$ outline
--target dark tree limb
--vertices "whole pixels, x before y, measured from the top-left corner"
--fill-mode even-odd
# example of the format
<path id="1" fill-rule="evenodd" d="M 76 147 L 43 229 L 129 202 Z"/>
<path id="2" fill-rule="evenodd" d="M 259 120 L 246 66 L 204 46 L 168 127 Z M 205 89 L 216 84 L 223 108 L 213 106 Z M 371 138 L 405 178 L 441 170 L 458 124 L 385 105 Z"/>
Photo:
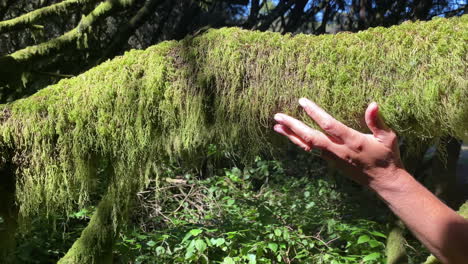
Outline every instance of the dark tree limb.
<path id="1" fill-rule="evenodd" d="M 288 20 L 283 30 L 283 33 L 295 31 L 298 27 L 301 24 L 304 13 L 304 9 L 308 1 L 309 0 L 296 0 L 295 3 L 294 7 L 292 10 Z"/>
<path id="2" fill-rule="evenodd" d="M 115 53 L 119 51 L 132 34 L 134 34 L 135 30 L 143 24 L 149 16 L 153 14 L 158 6 L 162 2 L 159 0 L 146 0 L 145 3 L 130 20 L 127 24 L 120 28 L 120 30 L 116 33 L 114 38 L 99 60 L 97 64 L 108 58 L 111 58 Z"/>
<path id="3" fill-rule="evenodd" d="M 261 7 L 260 2 L 260 0 L 252 0 L 250 11 L 248 18 L 244 24 L 243 27 L 247 29 L 252 27 L 257 19 Z M 264 0 L 262 3 L 263 6 L 264 2 Z"/>
<path id="4" fill-rule="evenodd" d="M 324 34 L 326 31 L 326 25 L 330 17 L 331 13 L 332 12 L 331 7 L 329 3 L 328 2 L 325 8 L 325 12 L 324 10 L 322 21 L 320 25 L 317 29 L 315 33 L 318 34 Z"/>
<path id="5" fill-rule="evenodd" d="M 274 21 L 290 9 L 293 4 L 293 1 L 280 1 L 280 3 L 267 15 L 260 19 L 264 21 L 263 22 L 257 26 L 253 27 L 253 29 L 263 31 L 267 30 L 271 25 Z"/>

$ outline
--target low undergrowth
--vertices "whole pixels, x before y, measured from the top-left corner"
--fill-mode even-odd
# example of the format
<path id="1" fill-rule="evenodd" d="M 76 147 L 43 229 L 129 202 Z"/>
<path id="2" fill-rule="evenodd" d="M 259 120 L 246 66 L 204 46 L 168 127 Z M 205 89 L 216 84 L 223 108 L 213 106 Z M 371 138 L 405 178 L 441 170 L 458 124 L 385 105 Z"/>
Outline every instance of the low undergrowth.
<path id="1" fill-rule="evenodd" d="M 304 175 L 297 174 L 298 165 L 288 168 L 277 161 L 267 161 L 257 158 L 254 166 L 241 169 L 236 167 L 225 169 L 217 175 L 202 180 L 190 173 L 182 174 L 177 170 L 168 170 L 168 175 L 162 175 L 166 179 L 139 194 L 140 204 L 139 215 L 134 217 L 134 222 L 140 225 L 121 233 L 116 251 L 119 263 L 322 263 L 385 263 L 385 243 L 388 230 L 387 222 L 389 218 L 388 212 L 371 194 L 348 181 L 341 178 L 334 179 L 323 176 L 329 173 L 323 165 L 316 164 Z M 418 263 L 426 256 L 424 252 L 415 249 L 408 245 L 411 256 L 411 263 Z"/>
<path id="2" fill-rule="evenodd" d="M 121 231 L 114 251 L 115 263 L 317 263 L 371 263 L 385 263 L 385 243 L 389 228 L 390 212 L 372 194 L 334 172 L 318 161 L 311 164 L 309 156 L 300 155 L 293 158 L 293 162 L 270 161 L 257 158 L 251 167 L 226 166 L 209 177 L 202 177 L 200 173 L 188 172 L 177 166 L 167 168 L 151 182 L 150 187 L 138 194 L 138 201 L 129 225 Z M 31 231 L 18 237 L 17 260 L 21 263 L 53 263 L 62 257 L 87 225 L 94 209 L 88 208 L 75 213 L 68 218 L 56 216 L 46 220 L 39 218 L 31 222 Z M 415 239 L 409 238 L 407 247 L 411 263 L 421 263 L 428 254 Z"/>

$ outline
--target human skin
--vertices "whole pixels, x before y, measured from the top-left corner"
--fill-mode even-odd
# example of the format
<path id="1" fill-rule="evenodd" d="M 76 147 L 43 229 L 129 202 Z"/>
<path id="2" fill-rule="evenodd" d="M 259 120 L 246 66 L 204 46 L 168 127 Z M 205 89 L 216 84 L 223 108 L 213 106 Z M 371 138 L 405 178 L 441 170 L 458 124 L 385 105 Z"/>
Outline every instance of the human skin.
<path id="1" fill-rule="evenodd" d="M 364 134 L 350 128 L 335 119 L 314 103 L 305 98 L 300 98 L 299 103 L 311 118 L 322 128 L 323 132 L 310 128 L 302 122 L 285 114 L 279 113 L 274 116 L 277 123 L 274 127 L 275 131 L 285 136 L 295 144 L 307 151 L 317 148 L 322 150 L 322 157 L 332 162 L 353 180 L 373 190 L 406 225 L 413 233 L 441 262 L 458 264 L 468 263 L 468 221 L 447 206 L 413 178 L 405 169 L 401 161 L 396 134 L 386 126 L 379 114 L 378 105 L 374 102 L 369 105 L 365 113 L 365 121 L 372 134 Z"/>

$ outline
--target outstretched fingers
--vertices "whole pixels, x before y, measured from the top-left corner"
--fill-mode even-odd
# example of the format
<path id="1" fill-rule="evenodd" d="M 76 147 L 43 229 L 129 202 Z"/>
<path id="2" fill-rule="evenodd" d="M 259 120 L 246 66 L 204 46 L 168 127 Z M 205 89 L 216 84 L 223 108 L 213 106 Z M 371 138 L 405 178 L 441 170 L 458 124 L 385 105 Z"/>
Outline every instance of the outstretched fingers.
<path id="1" fill-rule="evenodd" d="M 305 98 L 300 98 L 299 103 L 304 109 L 307 113 L 326 133 L 334 138 L 337 143 L 345 143 L 348 141 L 353 141 L 357 138 L 359 133 L 343 124 L 335 119 L 325 111 L 317 105 L 311 101 Z"/>
<path id="2" fill-rule="evenodd" d="M 313 129 L 306 125 L 300 121 L 289 116 L 284 114 L 276 114 L 275 119 L 279 124 L 274 127 L 275 131 L 288 137 L 292 141 L 296 144 L 303 148 L 304 144 L 309 148 L 316 147 L 322 149 L 327 149 L 331 148 L 333 143 L 326 135 L 319 131 Z M 295 143 L 297 142 L 296 138 L 300 139 L 300 143 Z"/>
<path id="3" fill-rule="evenodd" d="M 305 142 L 298 136 L 287 127 L 283 125 L 279 124 L 277 124 L 274 126 L 274 130 L 282 135 L 286 136 L 288 139 L 296 145 L 305 150 L 306 151 L 311 151 L 313 146 Z"/>

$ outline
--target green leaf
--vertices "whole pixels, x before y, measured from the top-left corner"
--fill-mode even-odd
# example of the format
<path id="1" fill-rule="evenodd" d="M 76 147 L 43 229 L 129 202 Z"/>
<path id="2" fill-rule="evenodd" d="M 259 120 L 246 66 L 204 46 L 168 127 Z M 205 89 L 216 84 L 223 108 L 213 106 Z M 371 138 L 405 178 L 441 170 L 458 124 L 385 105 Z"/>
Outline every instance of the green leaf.
<path id="1" fill-rule="evenodd" d="M 381 254 L 376 252 L 374 253 L 372 253 L 368 255 L 363 258 L 363 261 L 370 261 L 375 260 L 379 258 L 380 258 Z"/>
<path id="2" fill-rule="evenodd" d="M 143 240 L 148 238 L 148 236 L 140 234 L 136 236 L 138 237 L 136 238 Z"/>
<path id="3" fill-rule="evenodd" d="M 194 240 L 193 239 L 189 245 L 186 250 L 185 259 L 188 259 L 192 257 L 195 250 Z"/>
<path id="4" fill-rule="evenodd" d="M 219 247 L 220 246 L 224 244 L 225 243 L 225 239 L 223 238 L 211 238 L 210 240 L 212 244 Z"/>
<path id="5" fill-rule="evenodd" d="M 268 248 L 270 249 L 275 253 L 277 252 L 278 248 L 278 244 L 274 243 L 268 243 Z"/>
<path id="6" fill-rule="evenodd" d="M 151 240 L 146 243 L 149 247 L 154 247 L 156 244 L 156 242 L 152 240 Z"/>
<path id="7" fill-rule="evenodd" d="M 232 258 L 230 257 L 225 257 L 222 263 L 223 264 L 236 264 Z"/>
<path id="8" fill-rule="evenodd" d="M 368 244 L 372 247 L 371 248 L 379 247 L 378 246 L 382 244 L 378 241 L 374 240 L 370 240 L 369 242 L 368 240 Z"/>
<path id="9" fill-rule="evenodd" d="M 156 254 L 158 256 L 159 256 L 165 253 L 165 251 L 166 251 L 164 247 L 160 246 L 159 246 L 155 248 Z"/>
<path id="10" fill-rule="evenodd" d="M 230 199 L 227 201 L 227 205 L 230 206 L 234 204 L 235 202 L 235 200 L 234 199 Z"/>
<path id="11" fill-rule="evenodd" d="M 196 241 L 195 239 L 195 248 L 200 252 L 204 252 L 207 247 L 206 243 L 201 239 L 197 239 Z"/>
<path id="12" fill-rule="evenodd" d="M 358 244 L 360 244 L 368 242 L 370 240 L 371 240 L 369 236 L 365 235 L 361 235 L 358 239 L 357 245 Z"/>
<path id="13" fill-rule="evenodd" d="M 188 232 L 193 236 L 197 236 L 204 231 L 200 229 L 193 229 Z"/>
<path id="14" fill-rule="evenodd" d="M 306 209 L 309 209 L 315 206 L 315 202 L 311 201 L 313 202 L 311 202 L 306 205 Z"/>
<path id="15" fill-rule="evenodd" d="M 281 236 L 282 232 L 280 229 L 276 229 L 275 228 L 274 233 L 276 236 Z"/>
<path id="16" fill-rule="evenodd" d="M 254 254 L 248 254 L 247 257 L 249 262 L 247 263 L 250 264 L 255 264 L 257 263 L 256 259 L 256 255 Z"/>
<path id="17" fill-rule="evenodd" d="M 373 231 L 369 233 L 373 234 L 371 235 L 378 236 L 383 238 L 387 238 L 388 237 L 384 234 L 376 231 Z"/>

